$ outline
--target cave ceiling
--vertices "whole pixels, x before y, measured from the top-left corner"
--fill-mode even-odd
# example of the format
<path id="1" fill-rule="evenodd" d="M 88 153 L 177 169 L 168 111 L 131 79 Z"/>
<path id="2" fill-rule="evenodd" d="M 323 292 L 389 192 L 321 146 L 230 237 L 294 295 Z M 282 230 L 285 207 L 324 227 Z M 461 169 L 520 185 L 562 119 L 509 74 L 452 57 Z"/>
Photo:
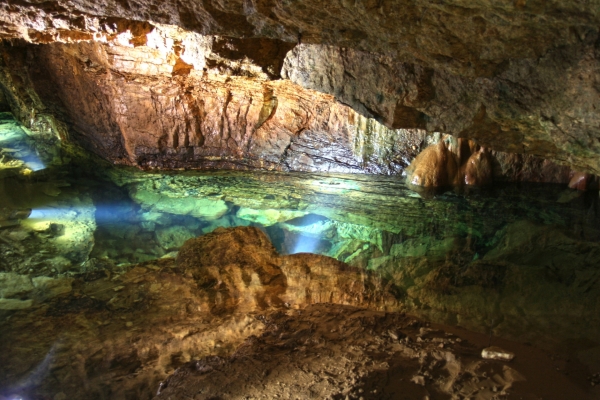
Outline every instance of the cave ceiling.
<path id="1" fill-rule="evenodd" d="M 441 132 L 467 138 L 494 150 L 535 155 L 596 174 L 600 172 L 600 1 L 397 1 L 383 0 L 285 1 L 251 0 L 32 1 L 20 0 L 0 3 L 1 78 L 5 99 L 16 116 L 27 125 L 33 114 L 50 113 L 66 126 L 68 135 L 104 157 L 118 163 L 153 167 L 192 167 L 201 156 L 205 166 L 224 167 L 244 159 L 247 167 L 266 166 L 277 169 L 393 173 L 405 168 L 426 132 Z M 362 136 L 375 121 L 381 125 L 366 143 Z M 397 151 L 393 137 L 400 135 L 407 146 Z"/>

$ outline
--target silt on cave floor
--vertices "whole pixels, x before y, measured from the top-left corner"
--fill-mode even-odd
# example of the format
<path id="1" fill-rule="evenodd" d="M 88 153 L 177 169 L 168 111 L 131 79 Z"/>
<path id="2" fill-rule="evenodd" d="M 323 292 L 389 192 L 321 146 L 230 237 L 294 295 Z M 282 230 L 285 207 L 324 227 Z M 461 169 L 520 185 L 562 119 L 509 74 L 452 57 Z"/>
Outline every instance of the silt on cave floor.
<path id="1" fill-rule="evenodd" d="M 15 280 L 3 288 L 5 296 L 10 289 L 29 305 L 4 313 L 0 375 L 4 398 L 119 398 L 128 399 L 151 398 L 232 398 L 491 398 L 596 398 L 598 376 L 589 372 L 598 366 L 597 348 L 590 348 L 590 341 L 563 348 L 538 347 L 531 343 L 522 344 L 458 328 L 433 324 L 405 313 L 407 305 L 398 294 L 398 286 L 378 274 L 345 264 L 328 257 L 309 254 L 279 255 L 263 231 L 253 227 L 223 228 L 184 243 L 176 259 L 170 258 L 131 265 L 60 276 Z M 441 291 L 432 290 L 431 303 L 464 299 L 481 301 L 481 294 L 473 298 L 468 291 L 476 285 L 454 282 Z M 537 335 L 555 341 L 561 333 L 572 334 L 572 322 L 565 313 L 555 322 L 542 317 L 539 322 L 554 323 L 553 332 L 542 326 Z M 517 355 L 511 363 L 481 359 L 481 349 L 491 343 Z M 521 311 L 529 318 L 541 304 L 533 304 Z M 520 323 L 518 315 L 505 314 L 505 322 Z M 590 309 L 586 325 L 597 326 L 591 319 L 596 312 Z M 477 270 L 460 279 L 477 279 Z M 439 275 L 447 265 L 430 272 L 430 276 Z M 490 276 L 479 271 L 480 280 Z M 459 312 L 474 312 L 467 307 Z M 513 326 L 517 335 L 524 332 Z"/>

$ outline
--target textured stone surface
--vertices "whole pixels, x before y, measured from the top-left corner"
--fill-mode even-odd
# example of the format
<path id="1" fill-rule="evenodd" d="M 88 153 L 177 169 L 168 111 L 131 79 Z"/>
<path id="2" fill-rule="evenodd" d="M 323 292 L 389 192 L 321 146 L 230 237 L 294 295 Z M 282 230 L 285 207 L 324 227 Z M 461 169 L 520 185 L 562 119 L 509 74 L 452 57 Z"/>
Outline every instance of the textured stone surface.
<path id="1" fill-rule="evenodd" d="M 258 56 L 251 59 L 254 42 L 219 44 L 221 39 L 204 37 L 163 27 L 145 46 L 129 47 L 122 45 L 91 43 L 12 46 L 3 47 L 4 79 L 9 88 L 14 110 L 22 121 L 35 121 L 39 114 L 55 115 L 67 125 L 56 134 L 82 145 L 112 162 L 150 168 L 212 168 L 385 173 L 400 173 L 419 150 L 426 131 L 415 129 L 390 129 L 335 101 L 332 96 L 305 89 L 288 81 L 268 79 L 274 61 L 263 69 Z M 275 54 L 287 45 L 278 42 L 270 42 Z M 239 54 L 232 50 L 241 46 Z"/>
<path id="2" fill-rule="evenodd" d="M 21 38 L 36 43 L 67 42 L 107 43 L 62 49 L 29 51 L 29 61 L 49 67 L 50 76 L 43 72 L 45 84 L 4 73 L 5 99 L 21 121 L 37 121 L 39 112 L 57 116 L 75 136 L 83 136 L 87 147 L 114 161 L 155 167 L 208 166 L 241 168 L 238 163 L 282 169 L 387 173 L 402 170 L 415 138 L 398 150 L 394 139 L 381 141 L 360 153 L 351 145 L 357 135 L 340 132 L 340 124 L 331 118 L 330 98 L 303 96 L 304 102 L 272 85 L 222 82 L 231 74 L 252 79 L 277 79 L 281 75 L 304 87 L 334 95 L 335 99 L 391 128 L 424 129 L 470 138 L 493 150 L 524 153 L 551 159 L 589 173 L 599 173 L 600 136 L 597 112 L 599 105 L 598 7 L 592 2 L 535 2 L 519 1 L 509 4 L 469 0 L 433 3 L 416 0 L 407 3 L 338 1 L 323 3 L 206 1 L 201 4 L 184 1 L 155 4 L 151 0 L 135 2 L 88 2 L 80 0 L 65 4 L 54 2 L 21 2 L 1 5 L 0 36 L 7 38 Z M 13 58 L 21 51 L 8 46 L 4 51 L 5 62 L 18 70 L 28 65 Z M 189 79 L 206 73 L 218 74 L 217 83 Z M 282 116 L 285 103 L 301 122 Z M 165 76 L 187 77 L 187 85 L 167 80 Z M 152 77 L 153 82 L 140 85 L 139 76 Z M 308 103 L 316 105 L 317 115 L 310 115 Z M 355 119 L 336 115 L 341 124 Z M 110 70 L 112 83 L 106 83 L 105 70 Z M 212 99 L 198 104 L 198 96 Z M 217 157 L 212 163 L 201 157 Z M 78 77 L 68 80 L 68 71 Z"/>
<path id="3" fill-rule="evenodd" d="M 300 85 L 333 94 L 341 101 L 351 105 L 365 115 L 373 117 L 392 127 L 417 127 L 475 139 L 479 144 L 501 151 L 531 154 L 563 162 L 592 172 L 600 169 L 596 156 L 600 151 L 597 110 L 600 97 L 598 86 L 600 71 L 597 31 L 592 30 L 569 46 L 549 48 L 542 54 L 513 59 L 507 49 L 504 61 L 488 74 L 463 75 L 419 63 L 412 63 L 367 52 L 322 45 L 304 45 L 295 47 L 286 60 L 283 75 Z"/>
<path id="4" fill-rule="evenodd" d="M 76 275 L 74 279 L 55 279 L 37 276 L 28 286 L 29 277 L 15 274 L 2 274 L 0 284 L 4 295 L 16 296 L 18 292 L 21 298 L 0 298 L 0 319 L 5 322 L 0 330 L 0 398 L 18 393 L 29 398 L 54 396 L 61 391 L 76 399 L 101 398 L 149 398 L 156 393 L 160 381 L 184 363 L 207 355 L 228 355 L 248 336 L 258 334 L 264 326 L 257 314 L 276 310 L 299 309 L 315 303 L 349 304 L 380 310 L 398 310 L 400 306 L 389 287 L 376 275 L 346 265 L 329 257 L 307 254 L 279 256 L 263 232 L 251 227 L 218 230 L 205 236 L 189 240 L 182 249 L 177 259 L 163 259 L 121 269 L 116 268 Z M 3 287 L 11 282 L 22 287 L 9 292 Z"/>
<path id="5" fill-rule="evenodd" d="M 199 399 L 224 398 L 306 398 L 391 399 L 398 398 L 417 399 L 425 397 L 474 398 L 488 400 L 510 396 L 540 395 L 550 393 L 560 396 L 576 394 L 582 398 L 588 398 L 587 390 L 579 388 L 548 364 L 535 363 L 536 372 L 546 376 L 546 389 L 535 384 L 528 387 L 519 383 L 530 379 L 530 360 L 524 360 L 523 351 L 526 347 L 504 342 L 521 355 L 521 360 L 511 364 L 495 363 L 481 360 L 477 350 L 488 339 L 483 335 L 464 336 L 466 332 L 451 333 L 446 330 L 421 325 L 419 321 L 399 313 L 381 313 L 349 307 L 322 304 L 284 313 L 273 313 L 267 316 L 265 329 L 259 336 L 248 338 L 230 357 L 208 357 L 193 361 L 183 366 L 167 379 L 155 399 L 178 399 L 189 395 Z"/>
<path id="6" fill-rule="evenodd" d="M 207 303 L 215 313 L 234 310 L 252 310 L 270 307 L 284 306 L 297 308 L 308 304 L 328 302 L 338 304 L 349 304 L 378 309 L 396 310 L 401 307 L 385 283 L 366 272 L 346 265 L 331 258 L 307 253 L 283 256 L 278 255 L 265 233 L 254 227 L 227 228 L 219 228 L 210 234 L 187 241 L 180 250 L 177 259 L 177 264 L 194 276 L 200 286 L 206 289 Z"/>
<path id="7" fill-rule="evenodd" d="M 0 20 L 0 37 L 23 38 L 34 43 L 96 41 L 138 47 L 124 51 L 115 48 L 120 66 L 134 66 L 146 74 L 157 75 L 166 72 L 181 74 L 202 70 L 277 78 L 281 65 L 285 64 L 283 75 L 305 87 L 329 93 L 367 117 L 374 117 L 389 127 L 420 128 L 471 138 L 494 150 L 532 154 L 571 165 L 577 170 L 599 173 L 598 88 L 599 75 L 598 36 L 599 14 L 597 1 L 538 1 L 492 2 L 477 0 L 460 0 L 433 3 L 420 0 L 382 2 L 337 0 L 332 2 L 220 1 L 109 1 L 91 2 L 79 0 L 67 3 L 23 1 L 3 4 Z M 156 28 L 177 30 L 174 25 L 184 29 L 188 38 L 174 42 L 178 50 L 168 63 L 144 62 L 148 58 L 142 49 L 156 38 Z M 212 47 L 216 55 L 204 63 L 192 62 L 190 56 L 207 46 Z M 233 39 L 189 39 L 196 34 L 229 36 Z M 123 100 L 129 108 L 141 94 L 137 91 Z M 192 105 L 188 100 L 175 107 L 179 114 Z M 198 129 L 184 124 L 193 142 Z M 118 144 L 106 137 L 99 137 L 108 147 Z M 107 128 L 124 121 L 106 119 Z M 153 101 L 163 107 L 167 106 L 158 94 Z M 131 160 L 132 151 L 130 147 L 122 156 Z M 284 61 L 285 52 L 300 43 Z M 234 66 L 224 59 L 238 59 Z M 167 92 L 176 98 L 172 85 Z M 110 97 L 128 93 L 112 93 Z"/>
<path id="8" fill-rule="evenodd" d="M 576 337 L 590 339 L 581 348 L 586 348 L 597 339 L 597 299 L 593 294 L 598 281 L 594 263 L 599 249 L 597 244 L 579 244 L 552 229 L 515 225 L 508 228 L 495 249 L 482 260 L 462 269 L 454 282 L 445 274 L 449 268 L 462 268 L 458 253 L 442 264 L 449 248 L 463 245 L 461 241 L 413 245 L 424 259 L 409 257 L 390 275 L 402 286 L 400 292 L 380 276 L 391 272 L 389 264 L 375 273 L 354 268 L 328 257 L 306 254 L 280 256 L 263 232 L 254 227 L 224 229 L 187 241 L 176 259 L 164 259 L 131 266 L 78 274 L 71 279 L 33 278 L 33 286 L 24 284 L 28 277 L 4 273 L 3 282 L 21 282 L 20 299 L 0 299 L 0 319 L 5 322 L 0 330 L 0 398 L 26 397 L 87 399 L 108 397 L 117 399 L 150 398 L 161 388 L 159 398 L 181 398 L 180 390 L 205 390 L 213 394 L 233 387 L 230 382 L 241 382 L 254 394 L 256 379 L 270 387 L 267 391 L 289 397 L 286 387 L 271 388 L 271 377 L 308 393 L 314 383 L 318 393 L 352 392 L 367 388 L 392 392 L 398 388 L 385 384 L 401 373 L 407 388 L 422 394 L 422 389 L 409 383 L 414 374 L 420 376 L 425 387 L 437 393 L 495 396 L 494 387 L 510 390 L 508 375 L 503 382 L 482 373 L 476 385 L 469 384 L 456 373 L 460 368 L 475 374 L 481 348 L 488 346 L 488 335 L 478 337 L 476 346 L 466 341 L 475 337 L 464 330 L 460 341 L 453 335 L 431 329 L 423 322 L 393 311 L 406 309 L 438 320 L 459 314 L 461 324 L 484 330 L 487 317 L 495 318 L 494 333 L 506 336 L 528 329 L 536 343 L 541 343 L 534 333 L 557 341 Z M 556 371 L 540 360 L 537 350 L 527 376 L 538 377 L 541 370 Z M 533 272 L 519 273 L 510 263 L 526 258 Z M 532 346 L 518 346 L 516 361 L 525 361 L 531 356 Z M 571 385 L 566 392 L 578 394 L 578 398 L 588 398 L 588 391 Z M 529 387 L 548 392 L 548 372 L 540 383 Z M 212 361 L 229 371 L 226 379 L 213 379 L 219 370 Z M 570 267 L 545 269 L 556 258 Z M 510 342 L 495 338 L 493 343 L 504 347 Z M 335 385 L 322 374 L 334 373 Z M 561 254 L 548 244 L 569 250 Z M 229 379 L 255 375 L 261 374 L 255 379 Z M 562 371 L 555 378 L 568 383 Z M 275 369 L 270 362 L 290 367 Z M 527 297 L 522 298 L 523 285 L 527 285 Z M 561 293 L 550 298 L 548 293 Z"/>

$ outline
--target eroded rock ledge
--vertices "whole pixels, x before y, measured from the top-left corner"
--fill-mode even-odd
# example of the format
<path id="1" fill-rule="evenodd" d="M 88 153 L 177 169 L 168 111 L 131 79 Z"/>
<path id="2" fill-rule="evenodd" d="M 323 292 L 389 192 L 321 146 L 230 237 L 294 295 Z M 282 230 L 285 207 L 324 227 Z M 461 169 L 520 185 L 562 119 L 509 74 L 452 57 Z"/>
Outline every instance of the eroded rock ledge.
<path id="1" fill-rule="evenodd" d="M 269 79 L 272 73 L 279 74 L 288 44 L 266 40 L 250 40 L 243 43 L 214 37 L 204 37 L 164 26 L 145 46 L 131 47 L 90 42 L 65 45 L 60 43 L 40 46 L 24 45 L 4 46 L 2 52 L 4 62 L 3 77 L 12 109 L 26 125 L 36 126 L 42 118 L 57 116 L 49 128 L 65 139 L 73 141 L 115 163 L 151 168 L 208 168 L 385 173 L 400 173 L 418 152 L 426 132 L 419 129 L 390 129 L 335 101 L 332 96 L 303 88 L 288 81 Z"/>
<path id="2" fill-rule="evenodd" d="M 46 44 L 25 50 L 5 45 L 2 57 L 9 70 L 2 78 L 6 100 L 22 122 L 48 112 L 64 122 L 72 137 L 113 161 L 166 168 L 201 166 L 350 172 L 393 173 L 400 171 L 414 154 L 415 130 L 437 131 L 473 140 L 493 150 L 534 155 L 571 166 L 576 172 L 600 173 L 599 91 L 598 8 L 589 3 L 518 1 L 507 5 L 476 1 L 458 1 L 433 4 L 417 0 L 400 4 L 393 1 L 375 3 L 339 1 L 319 3 L 211 1 L 197 2 L 102 2 L 91 5 L 82 0 L 66 4 L 23 2 L 4 4 L 0 24 L 0 37 Z M 376 128 L 380 135 L 367 133 L 376 123 L 370 120 L 365 126 L 338 101 L 392 129 Z M 54 42 L 72 43 L 66 47 L 47 45 Z M 333 95 L 325 97 L 306 88 Z M 284 82 L 269 82 L 284 77 Z"/>

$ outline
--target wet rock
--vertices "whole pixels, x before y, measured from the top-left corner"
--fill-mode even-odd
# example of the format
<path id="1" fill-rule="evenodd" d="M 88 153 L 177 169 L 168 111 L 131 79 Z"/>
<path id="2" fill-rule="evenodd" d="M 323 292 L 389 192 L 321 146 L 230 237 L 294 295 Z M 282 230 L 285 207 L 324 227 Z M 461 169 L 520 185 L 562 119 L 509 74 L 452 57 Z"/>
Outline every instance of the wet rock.
<path id="1" fill-rule="evenodd" d="M 392 281 L 407 294 L 406 304 L 409 309 L 416 314 L 438 322 L 452 322 L 478 331 L 489 332 L 491 319 L 502 321 L 493 326 L 494 335 L 524 339 L 530 337 L 538 343 L 555 341 L 557 337 L 586 337 L 593 341 L 599 334 L 598 307 L 597 296 L 591 293 L 597 289 L 597 263 L 589 256 L 597 254 L 600 249 L 596 242 L 573 239 L 556 227 L 534 224 L 523 221 L 508 225 L 494 245 L 482 258 L 478 259 L 462 245 L 440 257 L 412 258 L 397 258 L 381 265 L 377 271 L 391 277 Z M 553 325 L 552 334 L 548 334 L 546 316 L 552 315 Z"/>
<path id="2" fill-rule="evenodd" d="M 456 159 L 454 155 L 448 148 L 444 141 L 440 141 L 437 145 L 432 145 L 428 147 L 416 157 L 407 170 L 407 182 L 413 185 L 428 187 L 437 187 L 453 185 L 457 184 L 457 178 L 459 167 Z"/>
<path id="3" fill-rule="evenodd" d="M 315 397 L 354 398 L 393 398 L 400 394 L 411 398 L 446 397 L 471 397 L 489 399 L 499 396 L 492 388 L 499 388 L 520 393 L 514 383 L 524 379 L 521 373 L 504 365 L 480 359 L 471 353 L 471 343 L 440 350 L 437 342 L 399 342 L 385 334 L 393 327 L 414 338 L 416 328 L 410 326 L 409 318 L 399 313 L 380 313 L 339 305 L 321 304 L 310 306 L 300 311 L 293 310 L 265 315 L 266 329 L 259 335 L 248 338 L 230 357 L 207 357 L 193 360 L 181 367 L 162 383 L 155 399 L 178 398 L 185 394 L 208 399 L 227 396 L 257 398 L 308 398 Z"/>
<path id="4" fill-rule="evenodd" d="M 156 191 L 138 190 L 132 191 L 132 199 L 143 206 L 145 209 L 149 210 L 148 217 L 151 220 L 160 219 L 160 216 L 154 216 L 159 213 L 166 213 L 180 215 L 190 215 L 208 220 L 218 219 L 226 213 L 229 209 L 227 205 L 223 200 L 215 199 L 188 197 L 171 197 Z"/>
<path id="5" fill-rule="evenodd" d="M 307 253 L 284 256 L 279 256 L 265 234 L 257 228 L 247 227 L 240 227 L 227 229 L 219 228 L 209 234 L 187 241 L 181 248 L 177 257 L 178 266 L 194 276 L 200 286 L 206 289 L 207 302 L 214 313 L 235 310 L 247 310 L 286 305 L 293 307 L 302 307 L 306 305 L 326 301 L 338 304 L 368 304 L 373 308 L 393 309 L 400 307 L 386 283 L 359 269 L 350 267 L 332 258 Z"/>
<path id="6" fill-rule="evenodd" d="M 510 361 L 515 357 L 514 353 L 502 349 L 502 348 L 495 346 L 491 346 L 493 347 L 488 347 L 482 350 L 481 356 L 485 359 L 497 360 L 506 361 Z"/>
<path id="7" fill-rule="evenodd" d="M 464 184 L 469 185 L 478 186 L 492 184 L 493 174 L 491 157 L 483 146 L 480 150 L 472 154 L 466 162 L 464 176 Z"/>
<path id="8" fill-rule="evenodd" d="M 68 293 L 72 290 L 72 286 L 73 278 L 52 278 L 43 276 L 39 276 L 32 279 L 33 286 L 39 291 L 38 296 L 44 299 L 51 298 L 63 294 Z"/>
<path id="9" fill-rule="evenodd" d="M 207 43 L 222 47 L 226 56 L 236 56 L 227 50 L 235 39 L 206 37 L 169 27 L 153 27 L 156 40 L 133 49 L 125 44 L 75 43 L 68 45 L 51 45 L 40 48 L 24 46 L 34 59 L 46 59 L 54 68 L 50 79 L 33 65 L 27 82 L 36 81 L 41 89 L 38 95 L 51 113 L 69 115 L 68 129 L 78 132 L 73 138 L 80 145 L 113 162 L 146 168 L 245 169 L 346 172 L 391 173 L 402 172 L 426 132 L 418 129 L 402 130 L 385 128 L 374 119 L 366 119 L 328 95 L 305 89 L 288 81 L 266 79 L 278 70 L 265 75 L 242 50 L 238 59 L 229 62 L 238 67 L 222 69 L 209 60 L 212 49 Z M 173 65 L 182 53 L 188 58 L 189 73 L 180 74 L 173 70 Z M 23 86 L 9 86 L 16 89 L 15 97 L 27 96 Z M 285 54 L 288 44 L 272 41 Z M 93 67 L 81 64 L 80 59 L 88 59 Z M 27 59 L 20 58 L 19 65 L 28 64 Z M 105 75 L 97 71 L 116 71 Z M 99 90 L 106 95 L 95 98 Z M 66 75 L 63 71 L 78 71 Z M 124 79 L 134 75 L 137 79 Z M 13 76 L 12 71 L 3 76 Z"/>
<path id="10" fill-rule="evenodd" d="M 459 237 L 449 237 L 442 240 L 437 240 L 431 237 L 422 237 L 424 238 L 409 239 L 401 243 L 392 245 L 390 251 L 390 255 L 394 257 L 426 257 L 436 259 L 444 259 L 448 253 L 465 245 L 465 241 Z"/>
<path id="11" fill-rule="evenodd" d="M 300 211 L 271 209 L 261 210 L 252 209 L 244 207 L 241 207 L 236 214 L 238 218 L 253 222 L 265 226 L 270 226 L 276 223 L 283 222 L 304 216 L 307 213 Z"/>
<path id="12" fill-rule="evenodd" d="M 412 162 L 406 171 L 408 183 L 422 187 L 440 187 L 456 185 L 481 186 L 491 184 L 494 179 L 501 181 L 518 181 L 541 182 L 566 183 L 570 168 L 557 165 L 550 161 L 531 157 L 499 152 L 491 152 L 470 140 L 462 139 L 457 139 L 451 136 L 436 134 L 429 138 L 429 144 Z"/>
<path id="13" fill-rule="evenodd" d="M 583 191 L 590 189 L 597 186 L 597 178 L 593 175 L 588 173 L 578 172 L 574 172 L 571 179 L 568 184 L 569 188 L 578 190 Z"/>
<path id="14" fill-rule="evenodd" d="M 175 250 L 179 248 L 185 241 L 192 238 L 196 236 L 195 234 L 188 229 L 184 227 L 178 226 L 169 226 L 171 227 L 156 229 L 156 237 L 159 244 L 162 247 L 166 250 Z"/>

